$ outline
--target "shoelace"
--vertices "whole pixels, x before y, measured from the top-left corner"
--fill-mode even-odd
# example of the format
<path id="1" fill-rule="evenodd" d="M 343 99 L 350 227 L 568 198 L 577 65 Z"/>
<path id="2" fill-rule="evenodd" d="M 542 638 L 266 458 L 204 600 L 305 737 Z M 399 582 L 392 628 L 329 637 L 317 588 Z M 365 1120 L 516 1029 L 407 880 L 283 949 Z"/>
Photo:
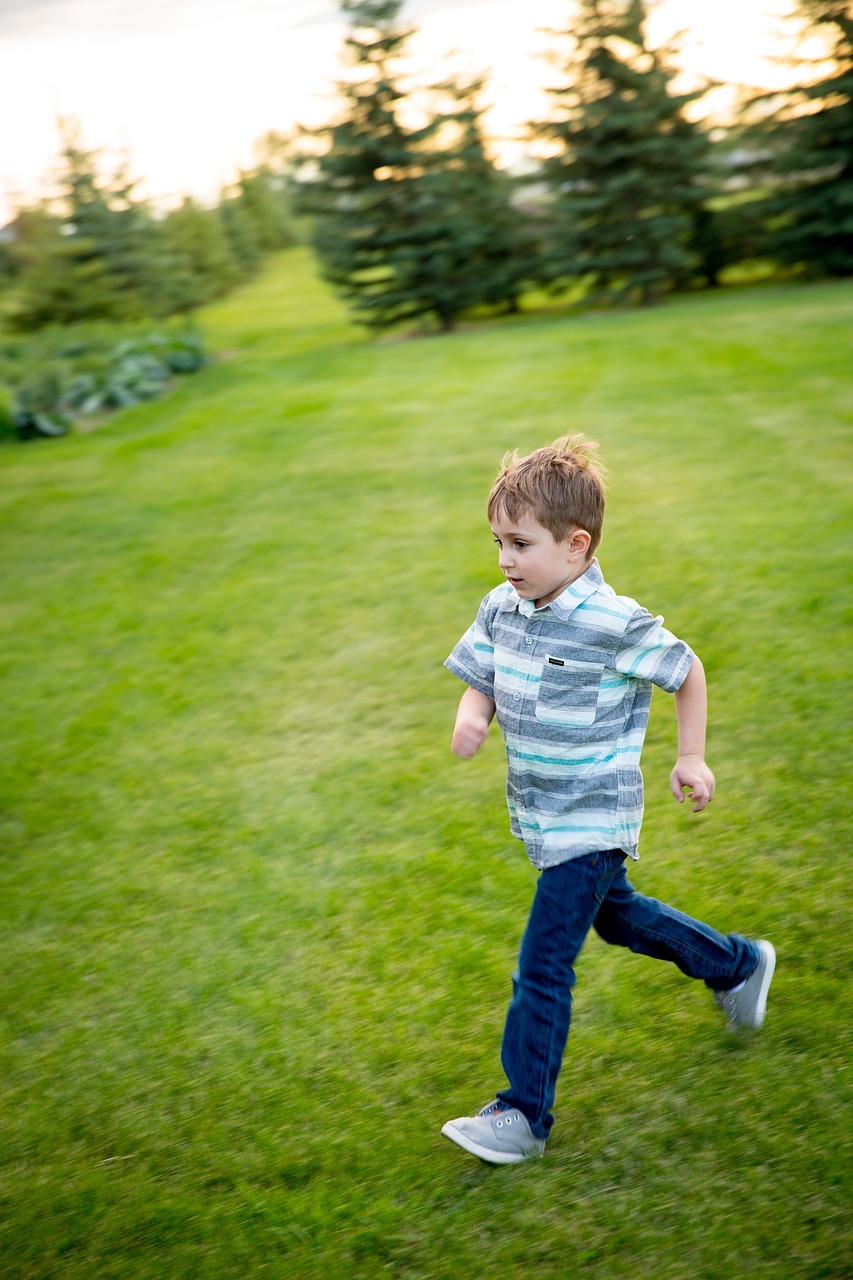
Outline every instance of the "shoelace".
<path id="1" fill-rule="evenodd" d="M 500 1118 L 495 1119 L 495 1128 L 498 1129 L 520 1123 L 523 1117 L 520 1113 L 508 1107 L 500 1101 L 496 1099 L 478 1112 L 480 1117 L 488 1118 L 497 1114 Z"/>

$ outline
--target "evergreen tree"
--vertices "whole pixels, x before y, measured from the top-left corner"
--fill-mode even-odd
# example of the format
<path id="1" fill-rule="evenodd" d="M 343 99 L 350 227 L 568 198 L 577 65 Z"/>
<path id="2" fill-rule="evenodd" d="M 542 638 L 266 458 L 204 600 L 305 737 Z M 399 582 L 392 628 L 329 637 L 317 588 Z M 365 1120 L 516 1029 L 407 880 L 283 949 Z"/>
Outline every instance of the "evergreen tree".
<path id="1" fill-rule="evenodd" d="M 124 319 L 149 314 L 163 314 L 163 299 L 160 286 L 169 264 L 160 257 L 160 247 L 153 233 L 153 217 L 145 205 L 133 197 L 134 186 L 121 171 L 109 178 L 100 174 L 95 153 L 83 150 L 76 126 L 62 121 L 63 145 L 58 214 L 51 220 L 56 234 L 39 243 L 22 278 L 20 301 L 11 320 L 20 329 L 33 329 L 50 322 L 61 323 L 97 318 Z"/>
<path id="2" fill-rule="evenodd" d="M 40 256 L 49 252 L 60 242 L 61 224 L 42 203 L 35 207 L 18 209 L 13 219 L 5 229 L 5 248 L 7 252 L 8 272 L 10 279 L 18 280 L 32 269 Z"/>
<path id="3" fill-rule="evenodd" d="M 565 63 L 566 84 L 550 91 L 557 105 L 557 118 L 532 126 L 533 135 L 552 150 L 541 169 L 549 196 L 541 278 L 557 288 L 585 276 L 594 296 L 651 302 L 686 278 L 695 262 L 690 241 L 696 237 L 698 216 L 710 192 L 704 184 L 709 143 L 702 128 L 686 119 L 683 109 L 705 91 L 675 94 L 670 87 L 674 75 L 662 52 L 649 50 L 644 37 L 645 0 L 580 0 L 580 16 L 572 32 L 577 50 Z"/>
<path id="4" fill-rule="evenodd" d="M 462 310 L 484 303 L 513 305 L 519 290 L 519 268 L 507 259 L 514 245 L 508 192 L 487 157 L 474 98 L 477 85 L 466 89 L 445 85 L 439 92 L 450 103 L 447 111 L 431 114 L 419 128 L 402 123 L 406 94 L 399 81 L 400 63 L 410 32 L 397 25 L 402 0 L 342 0 L 342 10 L 354 23 L 346 43 L 351 73 L 338 87 L 346 105 L 337 123 L 308 135 L 325 145 L 304 167 L 301 207 L 314 216 L 313 243 L 325 275 L 350 303 L 358 320 L 377 330 L 414 318 L 431 317 L 448 330 Z"/>
<path id="5" fill-rule="evenodd" d="M 231 256 L 236 265 L 240 279 L 252 276 L 260 267 L 263 261 L 264 251 L 260 231 L 257 224 L 238 190 L 236 194 L 224 194 L 217 209 Z"/>
<path id="6" fill-rule="evenodd" d="M 241 173 L 237 189 L 245 210 L 255 223 L 261 247 L 264 252 L 271 252 L 292 245 L 295 241 L 289 195 L 288 175 L 275 172 L 264 163 L 251 170 Z"/>
<path id="7" fill-rule="evenodd" d="M 418 219 L 414 178 L 418 171 L 417 136 L 401 125 L 397 110 L 404 93 L 396 81 L 397 66 L 410 32 L 396 25 L 402 0 L 342 0 L 341 8 L 353 24 L 345 44 L 351 74 L 337 86 L 345 105 L 339 121 L 310 135 L 324 149 L 303 168 L 306 179 L 301 188 L 301 207 L 313 216 L 312 241 L 324 275 L 349 302 L 357 318 L 370 327 L 383 328 L 421 313 L 418 300 L 408 291 L 411 263 L 418 258 Z"/>
<path id="8" fill-rule="evenodd" d="M 420 192 L 419 207 L 431 230 L 431 238 L 424 246 L 422 269 L 426 281 L 431 281 L 436 313 L 444 328 L 450 328 L 458 313 L 479 306 L 502 306 L 516 311 L 523 283 L 534 274 L 533 251 L 512 201 L 512 181 L 496 168 L 488 154 L 481 124 L 482 111 L 477 102 L 484 86 L 480 80 L 465 86 L 450 81 L 433 91 L 448 101 L 446 107 L 432 118 L 431 147 L 418 182 Z"/>
<path id="9" fill-rule="evenodd" d="M 239 282 L 241 273 L 231 249 L 219 211 L 203 207 L 190 198 L 186 198 L 180 206 L 167 214 L 159 228 L 174 264 L 169 285 L 172 302 L 171 310 L 180 311 L 191 310 L 222 295 Z"/>
<path id="10" fill-rule="evenodd" d="M 772 187 L 771 193 L 762 203 L 768 229 L 766 252 L 787 265 L 811 267 L 829 275 L 844 276 L 853 273 L 853 8 L 847 0 L 800 0 L 800 11 L 807 23 L 830 36 L 831 67 L 825 75 L 783 96 L 771 115 L 746 135 L 764 154 L 756 167 L 760 178 Z M 766 109 L 768 98 L 756 100 Z"/>

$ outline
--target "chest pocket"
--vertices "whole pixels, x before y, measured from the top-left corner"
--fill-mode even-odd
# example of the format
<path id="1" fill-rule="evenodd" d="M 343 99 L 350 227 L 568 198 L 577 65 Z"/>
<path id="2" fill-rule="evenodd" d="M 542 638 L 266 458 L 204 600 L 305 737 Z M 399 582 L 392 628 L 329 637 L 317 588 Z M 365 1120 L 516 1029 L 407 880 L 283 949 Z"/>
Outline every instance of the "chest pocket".
<path id="1" fill-rule="evenodd" d="M 536 718 L 544 723 L 557 726 L 580 727 L 592 725 L 596 716 L 600 684 L 605 664 L 574 662 L 567 660 L 559 660 L 563 665 L 554 665 L 558 660 L 551 661 L 546 657 L 543 667 L 536 705 Z"/>

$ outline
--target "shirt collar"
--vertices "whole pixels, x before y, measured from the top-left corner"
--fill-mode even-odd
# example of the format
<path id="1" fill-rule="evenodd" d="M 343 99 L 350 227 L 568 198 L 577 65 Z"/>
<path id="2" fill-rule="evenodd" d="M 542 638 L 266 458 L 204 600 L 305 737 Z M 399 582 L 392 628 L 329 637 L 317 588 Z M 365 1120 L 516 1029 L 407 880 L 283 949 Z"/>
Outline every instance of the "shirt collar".
<path id="1" fill-rule="evenodd" d="M 537 613 L 543 613 L 549 608 L 559 620 L 565 621 L 579 605 L 603 585 L 604 581 L 597 559 L 594 559 L 586 571 L 566 587 L 562 593 L 547 605 L 537 610 L 533 601 L 521 599 L 510 586 L 502 606 L 507 611 L 515 610 L 525 617 L 530 617 Z"/>

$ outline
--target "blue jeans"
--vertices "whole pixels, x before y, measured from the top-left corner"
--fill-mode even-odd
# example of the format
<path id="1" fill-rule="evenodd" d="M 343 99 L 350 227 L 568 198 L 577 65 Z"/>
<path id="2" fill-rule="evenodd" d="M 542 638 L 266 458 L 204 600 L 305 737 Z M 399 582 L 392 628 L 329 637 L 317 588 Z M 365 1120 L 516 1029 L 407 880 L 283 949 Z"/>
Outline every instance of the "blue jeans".
<path id="1" fill-rule="evenodd" d="M 608 943 L 629 948 L 633 952 L 673 962 L 682 972 L 716 990 L 727 990 L 749 977 L 761 957 L 756 943 L 735 934 L 724 935 L 663 903 L 638 893 L 628 881 L 620 849 L 577 858 L 541 871 L 521 947 L 503 1036 L 501 1062 L 511 1086 L 496 1096 L 524 1113 L 536 1138 L 547 1138 L 554 1120 L 550 1112 L 570 1026 L 574 963 L 591 926 Z"/>

